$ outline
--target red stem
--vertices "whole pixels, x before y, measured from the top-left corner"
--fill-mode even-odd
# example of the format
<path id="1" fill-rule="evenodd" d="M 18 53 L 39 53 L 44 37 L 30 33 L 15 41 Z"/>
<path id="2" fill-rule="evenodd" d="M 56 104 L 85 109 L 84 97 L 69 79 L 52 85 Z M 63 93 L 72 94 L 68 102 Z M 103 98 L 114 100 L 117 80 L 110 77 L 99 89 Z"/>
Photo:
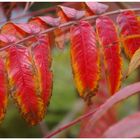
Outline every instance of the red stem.
<path id="1" fill-rule="evenodd" d="M 0 51 L 2 51 L 6 49 L 7 49 L 13 45 L 22 43 L 23 42 L 32 38 L 33 37 L 37 36 L 41 34 L 43 34 L 54 31 L 55 30 L 58 28 L 64 28 L 65 26 L 65 28 L 70 26 L 78 22 L 76 21 L 69 21 L 71 22 L 67 22 L 59 25 L 60 26 L 50 28 L 45 30 L 41 32 L 37 35 L 29 35 L 29 36 L 18 41 L 14 43 L 10 43 L 12 44 L 6 46 L 2 48 L 0 48 Z M 122 9 L 124 10 L 120 9 L 115 11 L 107 12 L 103 14 L 102 15 L 105 15 L 107 16 L 122 13 L 120 12 L 131 10 L 138 12 L 140 11 L 140 8 L 134 8 L 130 9 Z M 102 16 L 100 15 L 94 15 L 92 16 L 86 17 L 81 20 L 89 21 L 97 18 L 100 16 Z"/>
<path id="2" fill-rule="evenodd" d="M 50 138 L 59 133 L 67 128 L 72 127 L 70 126 L 74 125 L 84 119 L 88 117 L 94 113 L 97 109 L 98 108 L 94 109 L 94 110 L 83 115 L 73 121 L 68 124 L 67 124 L 64 126 L 63 126 L 57 130 L 45 136 L 45 138 Z"/>

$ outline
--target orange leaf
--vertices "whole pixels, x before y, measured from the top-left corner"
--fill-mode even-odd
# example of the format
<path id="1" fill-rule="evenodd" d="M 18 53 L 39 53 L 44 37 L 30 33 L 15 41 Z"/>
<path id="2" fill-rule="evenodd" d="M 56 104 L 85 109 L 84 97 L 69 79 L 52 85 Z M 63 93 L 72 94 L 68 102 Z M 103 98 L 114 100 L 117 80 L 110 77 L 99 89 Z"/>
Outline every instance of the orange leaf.
<path id="1" fill-rule="evenodd" d="M 118 22 L 121 32 L 120 30 L 121 37 L 124 41 L 123 42 L 123 46 L 126 54 L 130 59 L 132 56 L 139 47 L 140 49 L 140 36 L 138 38 L 138 36 L 136 37 L 135 35 L 140 35 L 140 24 L 139 25 L 138 20 L 134 12 L 132 11 L 125 11 L 118 15 L 117 20 L 117 24 Z M 131 36 L 131 38 L 128 37 Z"/>
<path id="2" fill-rule="evenodd" d="M 46 109 L 46 105 L 48 105 L 49 101 L 50 101 L 52 85 L 52 77 L 53 77 L 52 73 L 50 69 L 51 65 L 51 55 L 49 43 L 48 37 L 44 35 L 43 35 L 38 38 L 38 42 L 37 45 L 33 46 L 32 50 L 33 52 L 33 56 L 36 68 L 37 68 L 38 77 L 40 86 L 41 97 L 44 103 Z"/>
<path id="3" fill-rule="evenodd" d="M 99 77 L 99 55 L 98 50 L 96 44 L 96 40 L 95 33 L 92 27 L 88 22 L 82 21 L 79 24 L 71 27 L 70 35 L 71 41 L 71 49 L 70 47 L 71 55 L 71 60 L 73 71 L 75 83 L 81 97 L 82 97 L 86 100 L 88 100 L 95 94 L 94 91 L 96 88 L 98 83 Z"/>
<path id="4" fill-rule="evenodd" d="M 9 44 L 13 43 L 17 40 L 16 39 L 13 35 L 4 34 L 0 34 L 0 47 L 4 47 Z"/>
<path id="5" fill-rule="evenodd" d="M 33 18 L 28 22 L 31 24 L 36 25 L 40 27 L 42 31 L 46 29 L 49 29 L 51 27 L 56 27 L 60 25 L 60 18 L 55 18 L 48 16 L 40 16 L 38 17 Z M 48 33 L 49 37 L 49 41 L 51 45 L 49 46 L 53 46 L 55 42 L 56 44 L 59 48 L 64 48 L 64 34 L 62 30 L 58 28 L 59 29 L 54 30 L 54 32 L 50 32 Z"/>
<path id="6" fill-rule="evenodd" d="M 119 37 L 118 39 L 117 32 L 115 26 L 110 18 L 105 16 L 102 16 L 96 20 L 96 27 L 98 35 L 99 41 L 103 51 L 105 67 L 107 72 L 107 77 L 109 88 L 109 92 L 110 90 L 111 95 L 115 93 L 119 88 L 121 83 L 121 77 L 122 77 L 121 73 L 122 67 L 122 61 L 120 51 L 120 45 L 118 41 Z"/>
<path id="7" fill-rule="evenodd" d="M 28 34 L 28 32 L 24 31 L 17 26 L 19 24 L 11 23 L 13 22 L 10 22 L 6 23 L 6 24 L 2 26 L 1 30 L 1 34 L 4 34 L 14 36 L 15 38 L 20 39 L 27 36 Z"/>

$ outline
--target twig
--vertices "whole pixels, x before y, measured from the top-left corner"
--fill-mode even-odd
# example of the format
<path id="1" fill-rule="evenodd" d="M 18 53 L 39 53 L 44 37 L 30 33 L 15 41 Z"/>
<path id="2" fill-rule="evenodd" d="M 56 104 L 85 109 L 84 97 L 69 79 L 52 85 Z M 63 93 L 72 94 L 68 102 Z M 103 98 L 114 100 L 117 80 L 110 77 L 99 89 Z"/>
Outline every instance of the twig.
<path id="1" fill-rule="evenodd" d="M 128 9 L 121 9 L 109 12 L 107 12 L 101 15 L 91 16 L 88 17 L 83 20 L 90 20 L 98 18 L 99 16 L 106 15 L 106 16 L 118 14 L 122 12 L 123 12 L 127 11 L 132 10 L 136 12 L 139 12 L 140 10 L 140 8 L 132 8 Z"/>
<path id="2" fill-rule="evenodd" d="M 39 36 L 39 35 L 54 31 L 55 30 L 58 28 L 63 28 L 68 27 L 72 25 L 77 23 L 79 21 L 72 21 L 65 23 L 59 25 L 61 26 L 55 27 L 54 27 L 47 29 L 43 31 L 38 34 L 34 35 L 30 35 L 27 37 L 20 40 L 16 42 L 6 46 L 2 48 L 0 48 L 0 51 L 2 51 L 9 48 L 9 47 L 13 45 L 22 43 L 23 42 L 32 38 L 32 37 Z M 81 20 L 86 20 L 84 21 L 88 20 L 87 21 L 96 19 L 97 18 L 100 16 L 104 15 L 108 16 L 111 15 L 118 14 L 125 11 L 132 10 L 136 12 L 139 12 L 140 10 L 140 8 L 133 8 L 131 9 L 122 9 L 124 10 L 121 9 L 109 12 L 107 12 L 101 15 L 95 15 L 84 18 Z"/>
<path id="3" fill-rule="evenodd" d="M 45 136 L 45 138 L 50 138 L 64 130 L 79 122 L 84 119 L 92 115 L 92 114 L 99 108 L 95 109 L 94 110 L 83 115 L 73 121 L 68 124 L 65 125 L 61 127 L 57 130 L 53 132 L 48 135 Z"/>
<path id="4" fill-rule="evenodd" d="M 24 13 L 26 13 L 31 7 L 34 3 L 35 2 L 26 2 L 23 12 Z"/>
<path id="5" fill-rule="evenodd" d="M 10 21 L 13 21 L 24 18 L 25 17 L 35 16 L 50 12 L 56 10 L 56 6 L 58 5 L 56 5 L 49 8 L 46 8 L 32 12 L 25 14 L 20 15 L 14 18 L 11 18 Z M 71 6 L 75 4 L 75 2 L 71 2 L 69 3 L 67 2 L 61 5 L 67 6 Z M 5 22 L 5 20 L 1 21 L 0 20 L 0 24 L 6 23 Z"/>

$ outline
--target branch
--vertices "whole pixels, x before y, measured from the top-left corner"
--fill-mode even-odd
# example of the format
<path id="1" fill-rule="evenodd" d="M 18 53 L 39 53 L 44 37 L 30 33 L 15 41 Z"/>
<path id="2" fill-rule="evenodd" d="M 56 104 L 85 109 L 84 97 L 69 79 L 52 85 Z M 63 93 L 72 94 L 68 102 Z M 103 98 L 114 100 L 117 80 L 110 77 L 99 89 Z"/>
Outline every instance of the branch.
<path id="1" fill-rule="evenodd" d="M 32 38 L 33 37 L 39 36 L 39 35 L 54 31 L 55 30 L 59 28 L 63 28 L 68 27 L 72 25 L 77 23 L 78 21 L 77 19 L 76 21 L 72 21 L 65 23 L 61 24 L 57 27 L 53 27 L 45 30 L 41 32 L 37 35 L 38 34 L 34 35 L 30 35 L 27 37 L 20 40 L 16 42 L 6 46 L 2 48 L 0 48 L 0 51 L 2 51 L 6 49 L 7 49 L 13 45 L 22 43 L 23 42 Z M 103 14 L 99 15 L 95 15 L 87 17 L 82 19 L 83 20 L 87 21 L 94 20 L 100 16 L 105 15 L 107 16 L 112 15 L 118 14 L 122 12 L 132 10 L 136 12 L 140 12 L 140 8 L 134 8 L 130 9 L 122 9 L 124 10 L 121 9 L 109 12 L 107 12 Z"/>
<path id="2" fill-rule="evenodd" d="M 87 113 L 84 115 L 71 122 L 70 123 L 65 125 L 62 127 L 61 127 L 57 130 L 46 136 L 48 138 L 49 138 L 64 130 L 69 127 L 76 124 L 77 123 L 81 121 L 81 120 L 86 118 L 90 116 L 91 114 L 92 116 L 92 118 L 88 121 L 87 122 L 86 127 L 85 125 L 85 129 L 88 133 L 88 130 L 92 128 L 92 127 L 94 128 L 95 123 L 110 109 L 111 109 L 112 106 L 128 98 L 129 97 L 134 95 L 140 91 L 140 82 L 136 82 L 138 83 L 131 84 L 121 89 L 109 98 L 101 105 L 99 107 L 88 113 Z"/>
<path id="3" fill-rule="evenodd" d="M 51 133 L 50 134 L 45 136 L 45 138 L 50 138 L 55 135 L 59 133 L 69 127 L 77 123 L 86 118 L 90 116 L 94 113 L 96 113 L 94 112 L 98 109 L 94 109 L 94 110 L 90 112 L 85 114 L 86 115 L 83 115 L 80 117 L 76 119 L 68 124 L 61 127 L 55 131 Z"/>

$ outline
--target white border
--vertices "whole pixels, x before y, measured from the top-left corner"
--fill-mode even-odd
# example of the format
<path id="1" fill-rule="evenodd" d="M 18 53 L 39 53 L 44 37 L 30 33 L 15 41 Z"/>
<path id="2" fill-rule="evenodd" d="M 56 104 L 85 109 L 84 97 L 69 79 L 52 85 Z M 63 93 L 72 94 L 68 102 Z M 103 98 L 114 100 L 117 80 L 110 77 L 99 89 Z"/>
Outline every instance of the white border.
<path id="1" fill-rule="evenodd" d="M 140 0 L 133 0 L 135 1 L 129 0 L 115 0 L 117 1 L 113 0 L 22 0 L 24 1 L 18 0 L 11 0 L 13 1 L 5 0 L 0 0 L 0 2 L 140 2 Z"/>

